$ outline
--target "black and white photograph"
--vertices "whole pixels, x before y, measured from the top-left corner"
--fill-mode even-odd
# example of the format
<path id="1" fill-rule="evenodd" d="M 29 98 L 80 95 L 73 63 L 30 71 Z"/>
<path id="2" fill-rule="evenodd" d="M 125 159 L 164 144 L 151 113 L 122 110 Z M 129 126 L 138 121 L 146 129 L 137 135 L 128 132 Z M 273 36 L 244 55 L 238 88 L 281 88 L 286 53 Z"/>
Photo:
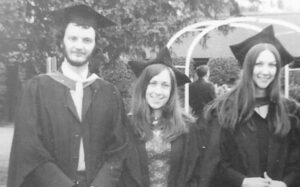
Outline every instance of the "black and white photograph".
<path id="1" fill-rule="evenodd" d="M 0 0 L 0 187 L 300 187 L 300 0 L 295 0 L 9 0 Z"/>

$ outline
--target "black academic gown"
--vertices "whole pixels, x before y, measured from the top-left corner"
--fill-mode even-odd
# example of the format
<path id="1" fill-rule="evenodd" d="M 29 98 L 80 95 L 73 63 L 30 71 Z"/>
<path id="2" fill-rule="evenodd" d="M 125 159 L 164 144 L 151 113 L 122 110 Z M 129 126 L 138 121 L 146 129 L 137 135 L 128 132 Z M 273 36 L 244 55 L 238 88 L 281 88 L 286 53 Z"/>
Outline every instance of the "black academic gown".
<path id="1" fill-rule="evenodd" d="M 116 88 L 102 79 L 98 79 L 88 86 L 84 88 L 83 109 L 82 121 L 79 120 L 76 109 L 70 94 L 70 89 L 74 89 L 74 83 L 58 74 L 51 76 L 47 75 L 41 75 L 34 78 L 25 85 L 15 124 L 15 129 L 9 165 L 8 181 L 7 187 L 65 187 L 72 186 L 77 177 L 77 169 L 79 153 L 80 136 L 83 140 L 85 154 L 86 172 L 88 184 L 107 187 L 116 182 L 120 174 L 119 154 L 125 146 L 126 142 L 123 132 L 123 126 L 124 116 L 122 100 Z"/>
<path id="2" fill-rule="evenodd" d="M 200 169 L 202 166 L 202 162 L 206 148 L 207 140 L 204 134 L 205 131 L 192 127 L 189 133 L 181 135 L 171 142 L 170 170 L 168 178 L 168 187 L 206 187 L 202 184 L 206 183 L 207 175 L 207 171 L 203 171 Z M 141 140 L 138 135 L 136 135 L 132 129 L 129 133 L 129 142 L 127 152 L 124 163 L 124 167 L 118 187 L 150 187 L 149 176 L 148 164 L 147 157 L 147 153 L 145 147 L 145 141 Z"/>
<path id="3" fill-rule="evenodd" d="M 300 114 L 300 109 L 299 105 L 291 101 L 285 100 L 289 110 L 289 114 L 292 128 L 286 137 L 279 138 L 270 133 L 267 145 L 267 154 L 266 163 L 262 164 L 260 157 L 261 153 L 260 152 L 259 134 L 258 129 L 260 124 L 255 124 L 258 120 L 252 118 L 259 118 L 256 113 L 248 122 L 252 124 L 240 124 L 236 130 L 232 132 L 224 128 L 220 130 L 220 135 L 215 134 L 216 138 L 219 142 L 220 166 L 218 169 L 219 173 L 215 176 L 214 185 L 216 187 L 240 187 L 245 177 L 263 177 L 263 171 L 266 171 L 269 176 L 274 180 L 284 181 L 288 187 L 299 187 L 300 169 L 300 136 L 299 132 Z M 212 123 L 217 123 L 215 118 Z"/>

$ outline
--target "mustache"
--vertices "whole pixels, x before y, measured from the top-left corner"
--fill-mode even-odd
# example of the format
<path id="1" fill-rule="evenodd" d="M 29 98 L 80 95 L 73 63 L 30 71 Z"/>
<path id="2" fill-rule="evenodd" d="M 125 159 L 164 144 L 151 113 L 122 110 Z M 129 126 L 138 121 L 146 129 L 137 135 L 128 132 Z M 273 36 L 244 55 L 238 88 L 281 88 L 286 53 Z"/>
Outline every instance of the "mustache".
<path id="1" fill-rule="evenodd" d="M 74 51 L 71 51 L 71 53 L 76 54 L 83 54 L 81 55 L 87 54 L 83 51 L 78 50 Z"/>

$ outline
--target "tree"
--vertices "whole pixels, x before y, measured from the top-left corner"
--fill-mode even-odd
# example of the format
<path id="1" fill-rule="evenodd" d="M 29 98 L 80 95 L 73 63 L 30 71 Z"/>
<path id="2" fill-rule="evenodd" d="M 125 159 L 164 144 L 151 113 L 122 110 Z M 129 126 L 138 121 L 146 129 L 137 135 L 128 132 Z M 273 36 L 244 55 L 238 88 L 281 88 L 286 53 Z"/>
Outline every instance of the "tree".
<path id="1" fill-rule="evenodd" d="M 181 28 L 191 23 L 205 19 L 219 18 L 217 16 L 226 14 L 226 10 L 230 8 L 231 3 L 227 3 L 223 0 L 174 0 L 170 1 L 156 0 L 84 0 L 79 1 L 63 0 L 19 0 L 12 4 L 6 3 L 12 8 L 6 9 L 4 17 L 14 12 L 14 18 L 5 20 L 6 30 L 3 34 L 6 38 L 23 41 L 23 46 L 13 45 L 21 52 L 28 55 L 19 60 L 23 62 L 33 63 L 35 68 L 36 74 L 45 71 L 44 65 L 45 57 L 51 55 L 56 51 L 50 30 L 51 19 L 47 15 L 50 11 L 69 5 L 75 2 L 79 2 L 88 4 L 116 22 L 118 26 L 100 31 L 102 40 L 100 41 L 103 55 L 109 58 L 104 61 L 111 64 L 120 61 L 120 57 L 131 58 L 139 58 L 145 53 L 145 49 L 151 49 L 156 51 L 163 46 L 174 33 Z"/>
<path id="2" fill-rule="evenodd" d="M 214 19 L 234 14 L 237 8 L 234 0 L 229 1 L 221 0 L 171 0 L 167 1 L 163 0 L 16 0 L 2 2 L 0 9 L 0 40 L 7 40 L 8 42 L 1 42 L 0 47 L 0 56 L 1 60 L 6 66 L 17 63 L 20 67 L 20 71 L 25 72 L 25 77 L 20 77 L 22 82 L 36 74 L 45 72 L 46 57 L 51 56 L 61 57 L 55 41 L 55 32 L 52 20 L 48 12 L 76 3 L 84 3 L 89 5 L 117 23 L 116 27 L 104 29 L 99 31 L 101 36 L 99 40 L 101 51 L 93 61 L 96 68 L 105 79 L 117 84 L 123 96 L 128 97 L 128 89 L 132 80 L 131 73 L 126 67 L 127 60 L 145 58 L 146 51 L 157 51 L 164 46 L 170 37 L 180 29 L 189 24 L 203 20 Z"/>

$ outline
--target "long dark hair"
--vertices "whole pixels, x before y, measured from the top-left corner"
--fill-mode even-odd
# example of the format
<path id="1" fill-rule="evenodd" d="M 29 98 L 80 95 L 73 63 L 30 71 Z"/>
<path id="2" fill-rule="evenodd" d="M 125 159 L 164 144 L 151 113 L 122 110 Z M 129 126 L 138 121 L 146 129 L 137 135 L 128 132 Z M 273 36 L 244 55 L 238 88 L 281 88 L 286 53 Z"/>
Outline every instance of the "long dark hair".
<path id="1" fill-rule="evenodd" d="M 179 135 L 188 131 L 188 123 L 193 121 L 195 119 L 184 112 L 179 100 L 175 75 L 172 69 L 162 64 L 154 64 L 145 68 L 137 80 L 134 87 L 131 108 L 131 112 L 132 124 L 136 132 L 140 135 L 141 139 L 147 140 L 151 138 L 152 134 L 150 126 L 151 122 L 151 109 L 146 100 L 146 90 L 149 83 L 152 78 L 157 75 L 164 70 L 168 70 L 171 80 L 171 91 L 169 99 L 165 105 L 162 109 L 163 127 L 163 132 L 165 139 L 171 141 Z"/>
<path id="2" fill-rule="evenodd" d="M 252 116 L 254 112 L 255 104 L 255 86 L 253 80 L 253 70 L 257 59 L 260 53 L 265 50 L 269 50 L 275 57 L 277 70 L 274 79 L 266 89 L 266 94 L 270 101 L 270 110 L 269 108 L 270 116 L 270 124 L 273 125 L 274 133 L 275 135 L 284 136 L 289 132 L 290 128 L 290 124 L 288 116 L 287 109 L 283 101 L 283 97 L 281 91 L 280 76 L 281 60 L 280 55 L 278 51 L 273 45 L 265 43 L 261 43 L 252 47 L 248 52 L 246 56 L 243 64 L 241 80 L 239 81 L 238 85 L 229 92 L 218 98 L 209 106 L 207 107 L 205 115 L 208 119 L 212 118 L 213 113 L 216 112 L 217 113 L 219 122 L 221 126 L 234 130 L 237 124 L 246 124 Z"/>

